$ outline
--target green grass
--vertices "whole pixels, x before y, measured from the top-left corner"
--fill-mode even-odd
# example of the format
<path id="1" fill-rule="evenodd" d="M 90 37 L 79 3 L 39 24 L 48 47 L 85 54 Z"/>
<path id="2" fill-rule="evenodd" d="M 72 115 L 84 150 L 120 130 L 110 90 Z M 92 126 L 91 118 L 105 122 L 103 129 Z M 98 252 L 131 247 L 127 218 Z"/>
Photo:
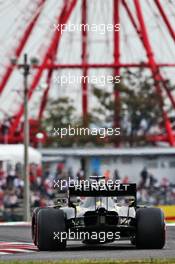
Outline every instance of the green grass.
<path id="1" fill-rule="evenodd" d="M 4 260 L 6 261 L 0 261 L 0 264 L 39 264 L 175 264 L 175 259 L 153 259 L 135 260 L 113 260 L 107 259 L 109 260 L 72 260 L 54 261 L 50 260 L 42 261 L 20 261 L 10 261 Z"/>

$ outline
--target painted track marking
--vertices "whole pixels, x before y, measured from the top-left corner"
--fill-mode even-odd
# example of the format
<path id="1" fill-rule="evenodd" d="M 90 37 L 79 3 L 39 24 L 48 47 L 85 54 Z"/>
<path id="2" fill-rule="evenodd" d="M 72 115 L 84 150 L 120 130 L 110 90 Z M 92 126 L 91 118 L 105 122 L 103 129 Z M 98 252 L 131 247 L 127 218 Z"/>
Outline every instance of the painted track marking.
<path id="1" fill-rule="evenodd" d="M 33 243 L 17 242 L 0 242 L 0 255 L 14 254 L 21 253 L 29 253 L 38 251 L 36 245 L 35 247 Z"/>

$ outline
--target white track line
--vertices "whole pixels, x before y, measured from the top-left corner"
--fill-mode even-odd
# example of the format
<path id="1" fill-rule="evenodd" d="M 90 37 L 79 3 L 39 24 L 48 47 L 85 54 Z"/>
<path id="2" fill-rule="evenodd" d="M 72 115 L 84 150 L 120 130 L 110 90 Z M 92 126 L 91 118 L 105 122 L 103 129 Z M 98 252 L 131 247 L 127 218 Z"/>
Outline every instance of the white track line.
<path id="1" fill-rule="evenodd" d="M 166 223 L 166 226 L 175 226 L 175 223 Z"/>
<path id="2" fill-rule="evenodd" d="M 0 255 L 6 255 L 13 254 L 13 253 L 1 252 L 0 251 Z"/>
<path id="3" fill-rule="evenodd" d="M 31 250 L 16 248 L 3 248 L 5 249 L 0 249 L 1 252 L 6 252 L 17 253 L 21 252 L 19 253 L 25 252 L 23 253 L 27 252 L 26 253 L 34 252 Z"/>
<path id="4" fill-rule="evenodd" d="M 29 222 L 0 222 L 0 226 L 31 226 L 31 223 Z"/>
<path id="5" fill-rule="evenodd" d="M 0 226 L 31 226 L 31 223 L 29 222 L 0 222 Z M 167 226 L 175 226 L 175 222 L 171 222 L 173 223 L 166 223 Z"/>
<path id="6" fill-rule="evenodd" d="M 0 241 L 0 246 L 3 245 L 12 245 L 10 244 L 17 245 L 29 245 L 33 246 L 34 244 L 30 242 L 31 243 L 27 242 L 19 242 L 13 241 L 15 242 L 11 241 L 13 242 Z"/>
<path id="7" fill-rule="evenodd" d="M 0 226 L 29 226 L 30 228 L 31 224 L 30 222 L 29 222 L 0 222 Z M 166 226 L 175 226 L 175 222 L 171 223 L 166 223 Z"/>

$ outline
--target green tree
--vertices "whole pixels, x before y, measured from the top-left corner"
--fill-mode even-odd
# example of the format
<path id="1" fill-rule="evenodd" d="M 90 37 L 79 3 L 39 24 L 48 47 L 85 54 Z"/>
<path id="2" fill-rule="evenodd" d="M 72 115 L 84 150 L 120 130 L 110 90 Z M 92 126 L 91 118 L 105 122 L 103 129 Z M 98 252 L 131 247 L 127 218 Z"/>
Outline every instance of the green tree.
<path id="1" fill-rule="evenodd" d="M 120 83 L 116 85 L 115 89 L 118 89 L 120 93 L 120 122 L 122 130 L 122 143 L 128 143 L 131 145 L 139 145 L 148 144 L 146 134 L 149 134 L 152 129 L 159 126 L 163 120 L 162 116 L 162 111 L 160 99 L 158 95 L 155 90 L 155 83 L 153 78 L 141 69 L 133 72 L 128 70 L 122 73 L 122 77 Z M 113 124 L 114 116 L 114 97 L 111 93 L 94 86 L 93 93 L 97 100 L 97 105 L 92 111 L 97 123 L 104 126 L 108 124 Z M 168 80 L 167 84 L 170 90 L 173 90 L 174 88 Z M 171 108 L 167 103 L 166 108 L 169 114 L 171 112 Z M 162 85 L 161 81 L 158 85 Z"/>
<path id="2" fill-rule="evenodd" d="M 102 145 L 104 144 L 102 139 L 101 138 L 100 140 L 98 136 L 86 135 L 80 135 L 70 136 L 68 135 L 62 138 L 60 138 L 55 132 L 54 134 L 55 129 L 57 130 L 61 128 L 68 128 L 69 125 L 77 129 L 83 127 L 83 121 L 82 117 L 78 116 L 76 110 L 74 106 L 74 102 L 67 97 L 59 97 L 61 98 L 55 100 L 51 100 L 48 102 L 48 106 L 46 110 L 46 115 L 43 121 L 42 127 L 48 132 L 48 138 L 46 144 L 47 146 L 51 145 L 57 147 L 59 146 L 64 147 L 69 147 L 74 145 L 79 146 L 83 146 L 88 144 L 95 145 Z M 92 115 L 88 115 L 88 120 L 91 124 L 93 117 Z"/>
<path id="3" fill-rule="evenodd" d="M 48 107 L 46 113 L 46 117 L 44 120 L 44 125 L 47 129 L 51 129 L 54 127 L 59 128 L 69 126 L 67 125 L 71 124 L 73 125 L 76 121 L 76 115 L 75 110 L 76 110 L 73 104 L 73 101 L 67 97 L 59 97 L 61 98 L 49 100 L 48 105 Z"/>
<path id="4" fill-rule="evenodd" d="M 42 125 L 44 128 L 48 133 L 48 139 L 46 143 L 46 145 L 64 146 L 68 146 L 71 145 L 70 140 L 68 137 L 66 141 L 56 136 L 53 137 L 53 133 L 54 129 L 60 129 L 58 128 L 68 127 L 68 125 L 70 125 L 74 126 L 76 122 L 76 110 L 74 106 L 73 101 L 67 97 L 61 97 L 57 99 L 50 99 L 48 102 L 48 106 L 46 110 L 46 115 L 43 121 Z"/>

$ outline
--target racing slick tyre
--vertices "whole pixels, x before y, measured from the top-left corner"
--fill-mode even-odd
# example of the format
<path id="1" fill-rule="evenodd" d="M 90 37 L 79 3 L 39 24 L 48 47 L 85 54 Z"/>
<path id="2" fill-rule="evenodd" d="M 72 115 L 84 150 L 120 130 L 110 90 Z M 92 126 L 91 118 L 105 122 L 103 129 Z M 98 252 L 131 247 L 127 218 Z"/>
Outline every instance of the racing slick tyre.
<path id="1" fill-rule="evenodd" d="M 37 235 L 36 244 L 39 250 L 44 251 L 63 250 L 66 246 L 66 239 L 62 240 L 61 241 L 60 235 L 62 232 L 66 232 L 65 220 L 65 216 L 63 211 L 59 209 L 53 208 L 42 208 L 38 211 L 37 216 Z"/>
<path id="2" fill-rule="evenodd" d="M 39 211 L 39 210 L 42 208 L 38 207 L 36 208 L 35 208 L 32 214 L 32 224 L 31 222 L 32 226 L 32 230 L 31 228 L 32 234 L 32 239 L 34 243 L 35 246 L 36 244 L 37 235 L 36 237 L 37 231 L 37 215 Z"/>
<path id="3" fill-rule="evenodd" d="M 160 249 L 164 247 L 165 243 L 165 226 L 164 215 L 161 209 L 157 208 L 141 208 L 136 211 L 136 240 L 136 247 L 142 249 Z"/>

